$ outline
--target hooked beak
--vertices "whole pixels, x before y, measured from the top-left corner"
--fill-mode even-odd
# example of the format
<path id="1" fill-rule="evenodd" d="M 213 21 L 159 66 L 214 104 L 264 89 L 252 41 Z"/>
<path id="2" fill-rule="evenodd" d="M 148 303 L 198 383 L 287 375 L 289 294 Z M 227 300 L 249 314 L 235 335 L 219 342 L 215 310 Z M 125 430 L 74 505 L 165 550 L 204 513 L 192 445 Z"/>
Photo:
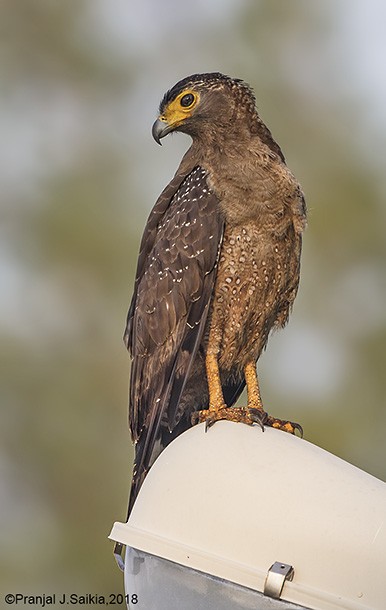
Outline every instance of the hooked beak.
<path id="1" fill-rule="evenodd" d="M 160 145 L 161 145 L 161 141 L 160 140 L 174 129 L 174 127 L 169 125 L 165 120 L 161 120 L 159 117 L 154 123 L 152 127 L 152 135 L 155 141 Z"/>

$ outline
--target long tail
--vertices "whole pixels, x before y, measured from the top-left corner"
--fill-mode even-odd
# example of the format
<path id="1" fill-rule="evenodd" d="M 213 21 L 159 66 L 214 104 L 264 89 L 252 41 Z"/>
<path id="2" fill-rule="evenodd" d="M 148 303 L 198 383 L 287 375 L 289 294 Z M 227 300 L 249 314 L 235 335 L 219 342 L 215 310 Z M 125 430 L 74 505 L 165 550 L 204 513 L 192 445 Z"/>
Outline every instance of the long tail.
<path id="1" fill-rule="evenodd" d="M 132 477 L 128 508 L 128 518 L 130 514 L 141 487 L 152 465 L 164 447 L 160 446 L 156 452 L 153 442 L 149 446 L 148 439 L 146 436 L 139 439 L 135 445 L 135 454 Z"/>
<path id="2" fill-rule="evenodd" d="M 127 518 L 129 518 L 136 499 L 148 471 L 143 468 L 141 472 L 137 472 L 135 468 L 136 468 L 136 464 L 134 463 L 132 480 L 129 499 L 128 507 L 128 511 Z"/>

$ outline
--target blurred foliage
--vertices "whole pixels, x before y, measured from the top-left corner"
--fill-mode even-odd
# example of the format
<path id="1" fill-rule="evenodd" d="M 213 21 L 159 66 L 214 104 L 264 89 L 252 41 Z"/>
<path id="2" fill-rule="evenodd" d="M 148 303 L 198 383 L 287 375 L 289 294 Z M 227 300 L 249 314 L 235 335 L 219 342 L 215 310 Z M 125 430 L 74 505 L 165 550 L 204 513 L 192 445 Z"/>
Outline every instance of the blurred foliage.
<path id="1" fill-rule="evenodd" d="M 384 438 L 386 426 L 384 361 L 386 352 L 385 219 L 385 184 L 381 162 L 377 164 L 375 147 L 385 143 L 386 123 L 374 125 L 372 99 L 364 94 L 358 65 L 352 63 L 352 46 L 373 41 L 351 39 L 344 24 L 349 3 L 262 0 L 257 2 L 198 3 L 193 16 L 190 5 L 150 1 L 141 3 L 100 0 L 58 2 L 4 0 L 0 5 L 0 71 L 1 179 L 4 184 L 1 213 L 1 383 L 2 403 L 1 450 L 2 520 L 0 564 L 3 589 L 31 592 L 67 591 L 120 592 L 124 582 L 112 559 L 112 544 L 106 539 L 113 521 L 124 519 L 131 468 L 131 446 L 126 421 L 126 402 L 129 362 L 121 340 L 142 227 L 156 196 L 173 173 L 187 141 L 171 138 L 161 151 L 151 141 L 150 128 L 164 90 L 189 73 L 216 69 L 248 80 L 256 90 L 260 112 L 284 150 L 290 167 L 304 186 L 311 215 L 305 241 L 301 287 L 290 328 L 274 337 L 259 367 L 265 403 L 276 415 L 303 422 L 306 438 L 382 478 L 386 477 Z"/>

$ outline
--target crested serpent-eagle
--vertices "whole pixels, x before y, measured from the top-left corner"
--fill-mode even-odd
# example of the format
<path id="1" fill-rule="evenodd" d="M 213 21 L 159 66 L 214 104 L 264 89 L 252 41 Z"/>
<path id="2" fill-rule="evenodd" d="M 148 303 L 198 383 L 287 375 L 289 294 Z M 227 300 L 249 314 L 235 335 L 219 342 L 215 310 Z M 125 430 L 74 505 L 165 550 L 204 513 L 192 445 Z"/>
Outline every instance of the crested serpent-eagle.
<path id="1" fill-rule="evenodd" d="M 182 160 L 174 177 L 159 197 L 149 216 L 141 242 L 133 296 L 127 319 L 125 341 L 132 357 L 129 412 L 131 433 L 135 446 L 135 459 L 129 513 L 150 466 L 165 446 L 194 423 L 205 421 L 207 427 L 221 419 L 272 426 L 294 433 L 299 425 L 274 418 L 263 410 L 256 371 L 256 363 L 267 342 L 271 330 L 285 325 L 298 289 L 302 235 L 306 221 L 306 206 L 301 188 L 286 164 L 282 151 L 258 115 L 252 90 L 245 82 L 218 73 L 194 74 L 180 81 L 164 95 L 152 133 L 157 143 L 170 132 L 178 131 L 191 135 L 192 143 Z M 246 407 L 233 407 L 246 383 L 249 401 Z"/>

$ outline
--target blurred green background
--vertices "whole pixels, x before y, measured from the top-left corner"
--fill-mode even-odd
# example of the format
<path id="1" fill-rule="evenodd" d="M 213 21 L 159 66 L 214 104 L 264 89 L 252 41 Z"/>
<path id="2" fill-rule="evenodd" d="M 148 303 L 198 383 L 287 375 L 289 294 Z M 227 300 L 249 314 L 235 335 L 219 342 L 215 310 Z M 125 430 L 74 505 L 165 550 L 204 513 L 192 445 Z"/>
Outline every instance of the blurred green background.
<path id="1" fill-rule="evenodd" d="M 1 592 L 43 593 L 69 591 L 105 594 L 123 592 L 123 577 L 114 564 L 108 533 L 114 520 L 124 520 L 132 460 L 126 405 L 129 360 L 121 340 L 143 225 L 157 196 L 173 174 L 189 140 L 183 135 L 167 138 L 161 150 L 151 139 L 151 127 L 163 92 L 189 73 L 218 70 L 247 80 L 255 89 L 260 113 L 282 147 L 288 163 L 304 187 L 309 208 L 309 227 L 305 236 L 301 287 L 289 327 L 273 337 L 259 367 L 265 405 L 276 415 L 303 423 L 306 438 L 381 478 L 386 479 L 386 377 L 384 369 L 386 350 L 386 203 L 385 147 L 386 143 L 385 6 L 382 0 L 320 0 L 312 3 L 305 0 L 197 0 L 193 3 L 168 0 L 69 0 L 65 2 L 2 0 L 0 7 L 0 62 L 1 298 L 0 303 L 1 405 L 2 409 L 0 463 L 1 499 L 0 566 Z"/>

